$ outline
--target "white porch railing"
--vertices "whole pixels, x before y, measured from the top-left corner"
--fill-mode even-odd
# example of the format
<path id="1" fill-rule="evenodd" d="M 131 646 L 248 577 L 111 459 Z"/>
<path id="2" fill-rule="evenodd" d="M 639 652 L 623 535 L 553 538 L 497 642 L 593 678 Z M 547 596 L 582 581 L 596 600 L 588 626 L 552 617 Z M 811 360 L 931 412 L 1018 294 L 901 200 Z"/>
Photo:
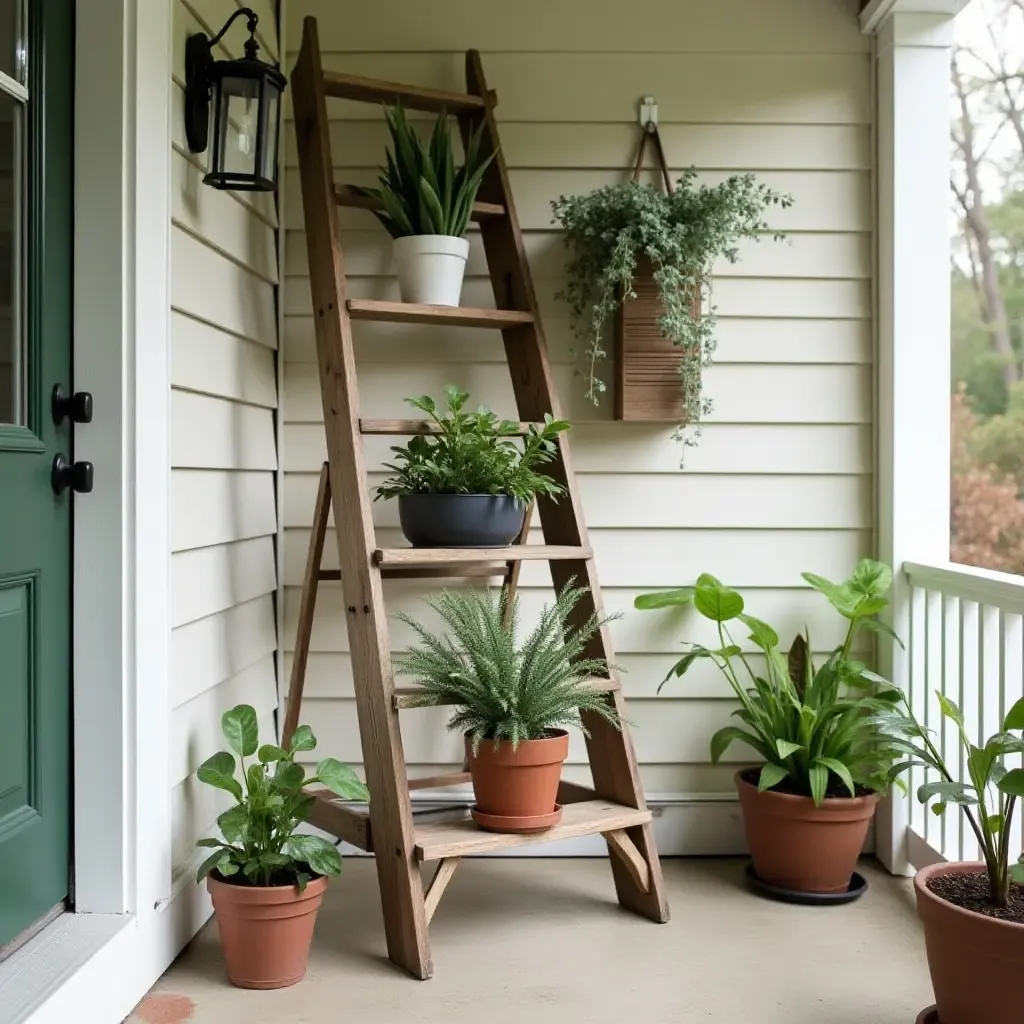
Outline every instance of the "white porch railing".
<path id="1" fill-rule="evenodd" d="M 941 567 L 904 562 L 903 571 L 910 585 L 910 630 L 906 638 L 909 701 L 919 721 L 929 729 L 951 771 L 963 780 L 967 777 L 955 725 L 941 716 L 934 691 L 942 692 L 962 708 L 971 741 L 981 743 L 999 730 L 1006 711 L 1024 694 L 1024 577 L 963 566 L 948 565 Z M 978 860 L 978 844 L 963 816 L 952 806 L 941 818 L 916 800 L 917 788 L 928 779 L 924 769 L 914 768 L 908 775 L 909 805 L 908 858 L 916 869 L 939 860 Z M 1011 850 L 1022 850 L 1022 821 L 1019 813 L 1014 824 Z"/>

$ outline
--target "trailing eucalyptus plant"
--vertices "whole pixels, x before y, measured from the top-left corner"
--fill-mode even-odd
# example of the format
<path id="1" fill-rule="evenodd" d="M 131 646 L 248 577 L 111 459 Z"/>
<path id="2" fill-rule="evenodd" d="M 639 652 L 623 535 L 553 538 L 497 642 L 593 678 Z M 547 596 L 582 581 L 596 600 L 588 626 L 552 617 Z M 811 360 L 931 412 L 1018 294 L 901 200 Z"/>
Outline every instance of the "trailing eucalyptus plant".
<path id="1" fill-rule="evenodd" d="M 702 368 L 710 364 L 714 349 L 715 308 L 701 311 L 700 296 L 715 259 L 739 260 L 737 242 L 744 238 L 758 238 L 769 229 L 763 214 L 772 206 L 790 207 L 792 198 L 756 182 L 752 174 L 734 175 L 717 185 L 696 185 L 696 171 L 688 170 L 669 194 L 639 181 L 602 187 L 582 196 L 561 196 L 551 203 L 555 221 L 565 229 L 565 243 L 569 251 L 566 287 L 558 294 L 569 306 L 574 334 L 582 346 L 581 356 L 587 396 L 596 406 L 607 385 L 600 377 L 598 363 L 606 357 L 605 334 L 623 297 L 635 298 L 634 277 L 641 259 L 650 260 L 665 313 L 659 323 L 662 334 L 679 348 L 686 424 L 699 428 L 700 420 L 711 408 L 703 393 Z M 696 444 L 696 432 L 684 440 Z"/>
<path id="2" fill-rule="evenodd" d="M 412 235 L 442 235 L 462 237 L 465 233 L 482 177 L 494 154 L 480 156 L 483 124 L 471 136 L 466 146 L 464 166 L 456 169 L 447 114 L 442 110 L 438 115 L 427 146 L 406 119 L 404 109 L 400 105 L 384 109 L 393 147 L 387 151 L 387 167 L 380 169 L 379 188 L 355 187 L 360 194 L 377 200 L 383 208 L 373 213 L 394 238 Z"/>
<path id="3" fill-rule="evenodd" d="M 415 706 L 456 706 L 448 728 L 468 733 L 475 752 L 483 740 L 509 740 L 515 749 L 521 741 L 544 738 L 553 728 L 576 726 L 586 733 L 580 712 L 594 713 L 618 727 L 621 723 L 608 695 L 587 686 L 587 678 L 607 675 L 609 667 L 604 660 L 585 656 L 588 641 L 608 620 L 592 616 L 581 624 L 571 622 L 571 613 L 587 589 L 569 585 L 563 589 L 553 605 L 545 606 L 534 629 L 519 643 L 519 598 L 514 595 L 510 609 L 506 590 L 499 595 L 487 590 L 446 591 L 428 602 L 449 630 L 446 636 L 435 635 L 410 616 L 398 615 L 418 636 L 420 644 L 394 657 L 396 671 L 416 677 L 423 692 L 416 697 Z"/>
<path id="4" fill-rule="evenodd" d="M 315 775 L 307 778 L 303 767 L 295 761 L 296 755 L 314 750 L 317 742 L 309 725 L 298 726 L 286 750 L 274 744 L 259 745 L 256 711 L 250 705 L 238 705 L 222 715 L 222 731 L 232 751 L 217 752 L 196 770 L 199 781 L 232 794 L 236 803 L 216 819 L 223 838 L 201 838 L 196 845 L 215 850 L 198 869 L 197 881 L 201 881 L 211 872 L 240 885 L 263 886 L 296 884 L 301 891 L 314 875 L 339 875 L 342 859 L 335 845 L 321 837 L 295 832 L 308 814 L 316 798 L 304 792 L 304 787 L 319 783 L 346 800 L 369 801 L 369 792 L 350 767 L 331 757 L 320 761 Z M 246 766 L 245 758 L 256 758 Z"/>
<path id="5" fill-rule="evenodd" d="M 778 633 L 766 623 L 746 613 L 743 597 L 708 574 L 701 575 L 694 586 L 636 597 L 635 607 L 646 610 L 693 604 L 697 611 L 716 625 L 719 647 L 710 648 L 694 643 L 661 684 L 682 676 L 699 659 L 710 660 L 727 680 L 740 705 L 733 713 L 743 725 L 720 728 L 711 739 L 711 758 L 716 764 L 734 741 L 743 741 L 763 758 L 757 785 L 762 791 L 782 786 L 786 791 L 811 797 L 818 806 L 829 795 L 857 795 L 859 790 L 884 791 L 890 783 L 890 769 L 903 747 L 901 717 L 895 709 L 903 699 L 902 693 L 852 655 L 855 640 L 862 630 L 888 630 L 876 617 L 886 607 L 893 574 L 886 564 L 864 559 L 846 582 L 837 584 L 806 572 L 803 579 L 823 594 L 848 624 L 843 642 L 819 666 L 815 665 L 808 633 L 798 635 L 786 655 L 781 652 Z M 748 641 L 764 655 L 764 673 L 757 672 L 728 627 L 734 621 L 748 629 Z"/>
<path id="6" fill-rule="evenodd" d="M 556 498 L 565 488 L 537 469 L 552 461 L 557 451 L 556 442 L 559 434 L 569 429 L 570 423 L 546 415 L 543 424 L 531 424 L 522 444 L 518 443 L 519 423 L 499 418 L 483 405 L 471 412 L 465 409 L 469 394 L 452 385 L 445 385 L 446 411 L 441 411 L 431 396 L 405 399 L 407 403 L 424 413 L 436 428 L 437 433 L 414 436 L 406 446 L 392 446 L 396 462 L 384 464 L 394 474 L 376 489 L 377 499 L 389 499 L 399 495 L 425 493 L 511 495 L 524 502 L 529 502 L 536 493 Z"/>

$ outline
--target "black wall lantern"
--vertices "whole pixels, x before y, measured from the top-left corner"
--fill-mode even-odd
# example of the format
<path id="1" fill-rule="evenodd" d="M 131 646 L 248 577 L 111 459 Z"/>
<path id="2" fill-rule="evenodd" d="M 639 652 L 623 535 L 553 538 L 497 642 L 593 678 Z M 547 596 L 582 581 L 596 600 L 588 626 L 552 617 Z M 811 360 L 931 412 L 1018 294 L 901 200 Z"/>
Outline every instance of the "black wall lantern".
<path id="1" fill-rule="evenodd" d="M 275 191 L 277 182 L 278 126 L 281 96 L 286 84 L 286 78 L 276 67 L 257 59 L 259 47 L 255 38 L 258 16 L 249 8 L 241 8 L 231 16 L 218 34 L 211 39 L 202 33 L 190 35 L 186 45 L 185 129 L 189 148 L 194 153 L 205 152 L 210 137 L 209 122 L 211 104 L 213 109 L 212 156 L 204 182 L 215 188 L 249 191 Z M 245 57 L 235 60 L 213 60 L 212 50 L 239 16 L 246 16 L 250 38 L 244 45 Z"/>

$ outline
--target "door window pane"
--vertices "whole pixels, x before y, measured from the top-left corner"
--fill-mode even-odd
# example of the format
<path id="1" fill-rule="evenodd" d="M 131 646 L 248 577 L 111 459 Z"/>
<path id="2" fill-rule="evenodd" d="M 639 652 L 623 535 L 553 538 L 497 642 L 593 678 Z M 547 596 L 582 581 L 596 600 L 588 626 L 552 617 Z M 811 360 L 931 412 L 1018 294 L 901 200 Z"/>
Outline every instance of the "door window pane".
<path id="1" fill-rule="evenodd" d="M 25 39 L 27 22 L 25 14 L 25 0 L 0 0 L 0 71 L 22 85 L 26 83 L 27 64 Z"/>
<path id="2" fill-rule="evenodd" d="M 0 91 L 0 423 L 25 423 L 25 388 L 22 250 L 24 194 L 23 183 L 23 161 L 24 107 L 18 100 Z"/>

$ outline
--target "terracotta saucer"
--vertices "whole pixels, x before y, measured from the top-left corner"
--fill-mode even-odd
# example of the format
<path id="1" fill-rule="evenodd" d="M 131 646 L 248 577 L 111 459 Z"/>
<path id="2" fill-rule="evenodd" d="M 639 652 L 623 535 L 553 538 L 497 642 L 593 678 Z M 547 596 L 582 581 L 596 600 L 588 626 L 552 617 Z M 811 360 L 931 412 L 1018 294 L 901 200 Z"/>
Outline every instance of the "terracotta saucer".
<path id="1" fill-rule="evenodd" d="M 940 1024 L 936 1006 L 932 1006 L 922 1011 L 917 1019 L 916 1024 Z"/>
<path id="2" fill-rule="evenodd" d="M 503 833 L 524 834 L 542 832 L 558 824 L 562 816 L 562 805 L 556 804 L 554 810 L 549 814 L 534 816 L 506 816 L 486 814 L 478 810 L 475 806 L 470 809 L 471 816 L 478 826 L 487 831 Z"/>

